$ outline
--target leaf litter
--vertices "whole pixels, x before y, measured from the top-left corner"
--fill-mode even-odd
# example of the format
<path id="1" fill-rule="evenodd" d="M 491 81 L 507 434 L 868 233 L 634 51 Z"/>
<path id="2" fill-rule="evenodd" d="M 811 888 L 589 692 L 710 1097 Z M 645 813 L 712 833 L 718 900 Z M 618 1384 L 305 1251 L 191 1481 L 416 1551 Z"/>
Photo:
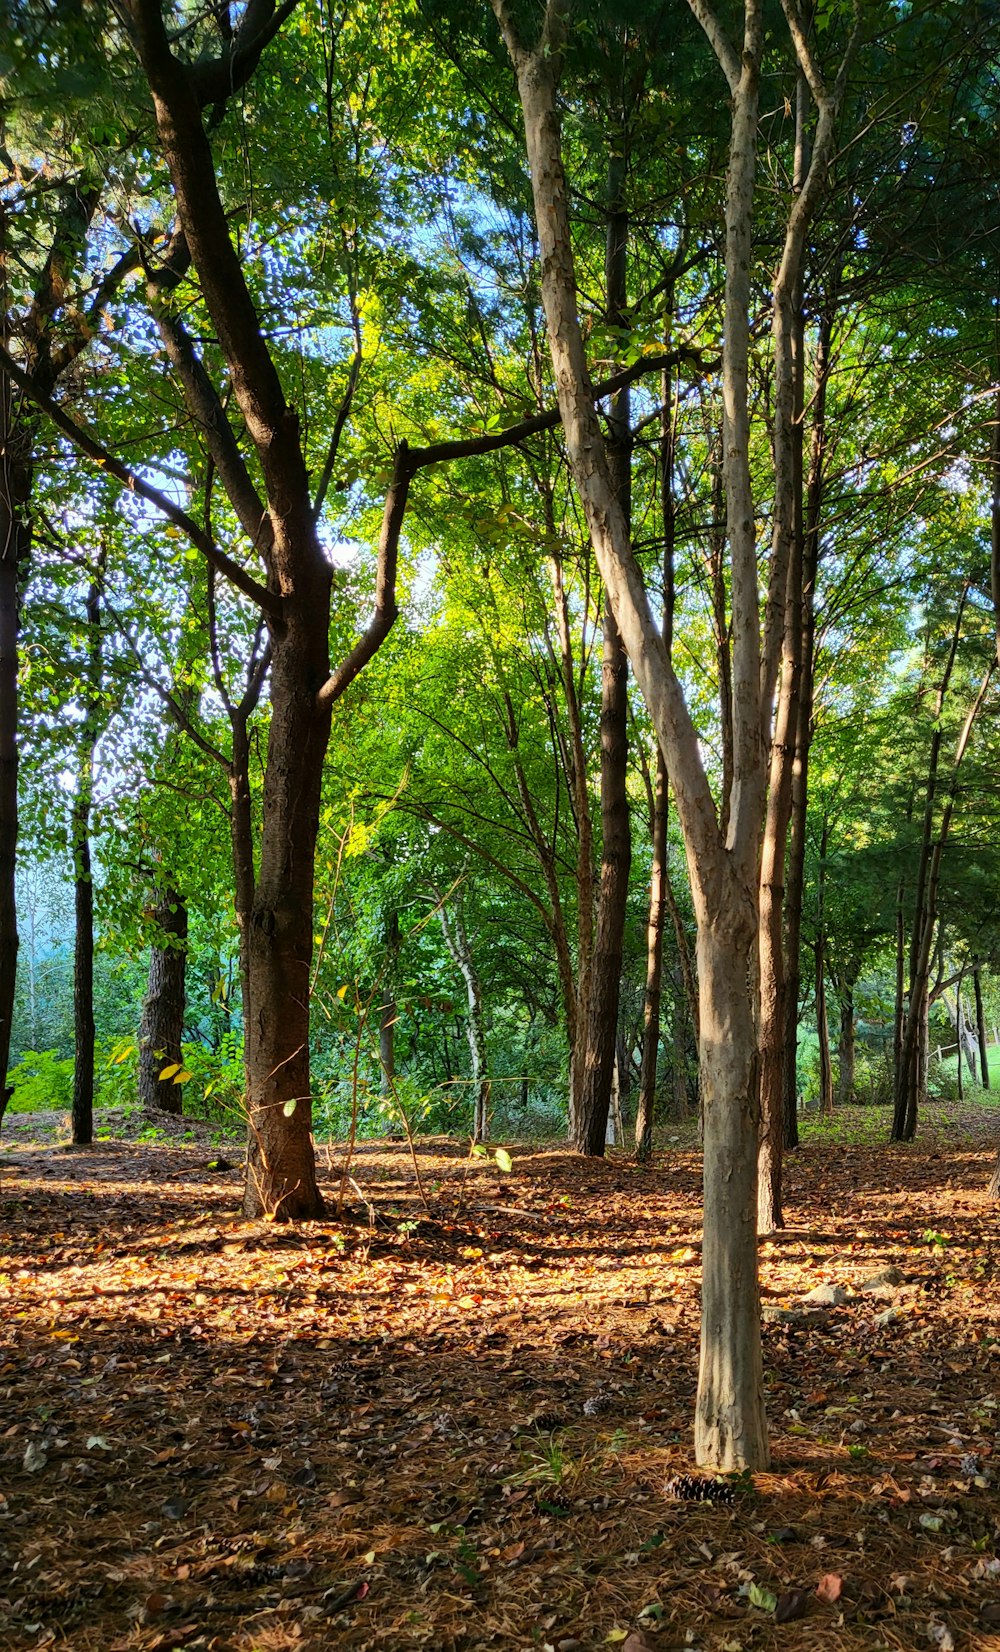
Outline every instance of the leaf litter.
<path id="1" fill-rule="evenodd" d="M 67 1645 L 74 1652 L 319 1652 L 319 1648 L 661 1648 L 973 1649 L 1000 1652 L 1000 1327 L 998 1214 L 983 1193 L 989 1156 L 945 1118 L 936 1137 L 904 1149 L 811 1145 L 788 1162 L 788 1226 L 760 1249 L 772 1471 L 733 1486 L 733 1503 L 664 1495 L 694 1470 L 690 1440 L 698 1337 L 699 1163 L 688 1140 L 642 1169 L 622 1155 L 586 1162 L 558 1148 L 515 1148 L 497 1208 L 497 1173 L 440 1139 L 418 1144 L 427 1208 L 417 1196 L 405 1144 L 364 1144 L 351 1164 L 361 1202 L 335 1219 L 292 1230 L 239 1217 L 237 1149 L 218 1162 L 200 1141 L 108 1141 L 71 1151 L 19 1134 L 0 1183 L 0 1608 L 11 1646 Z"/>

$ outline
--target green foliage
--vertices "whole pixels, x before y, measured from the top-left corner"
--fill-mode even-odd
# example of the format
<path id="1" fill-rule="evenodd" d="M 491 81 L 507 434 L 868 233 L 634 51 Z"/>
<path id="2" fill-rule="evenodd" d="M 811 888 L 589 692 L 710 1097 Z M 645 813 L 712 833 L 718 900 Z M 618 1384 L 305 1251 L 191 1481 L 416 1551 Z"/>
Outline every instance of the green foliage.
<path id="1" fill-rule="evenodd" d="M 8 1105 L 11 1112 L 22 1113 L 53 1110 L 61 1111 L 70 1108 L 72 1101 L 74 1061 L 70 1058 L 61 1058 L 54 1050 L 40 1051 L 24 1051 L 16 1065 L 8 1073 L 8 1084 L 13 1086 L 14 1092 Z"/>

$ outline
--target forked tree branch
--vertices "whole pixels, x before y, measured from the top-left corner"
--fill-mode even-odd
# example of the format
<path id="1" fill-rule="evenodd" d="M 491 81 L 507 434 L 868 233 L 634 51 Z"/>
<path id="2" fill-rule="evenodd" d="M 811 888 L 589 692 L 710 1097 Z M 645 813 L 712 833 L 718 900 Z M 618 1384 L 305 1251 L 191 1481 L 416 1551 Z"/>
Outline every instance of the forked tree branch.
<path id="1" fill-rule="evenodd" d="M 413 449 L 405 441 L 396 446 L 392 476 L 385 504 L 378 548 L 375 610 L 369 627 L 320 690 L 316 701 L 321 708 L 333 704 L 353 682 L 384 641 L 398 616 L 396 593 L 399 543 L 412 479 L 421 469 L 462 458 L 480 456 L 522 443 L 531 436 L 558 426 L 562 420 L 558 405 L 497 432 Z M 649 372 L 658 371 L 686 360 L 707 367 L 701 353 L 688 346 L 646 357 L 591 389 L 595 402 L 610 396 Z"/>

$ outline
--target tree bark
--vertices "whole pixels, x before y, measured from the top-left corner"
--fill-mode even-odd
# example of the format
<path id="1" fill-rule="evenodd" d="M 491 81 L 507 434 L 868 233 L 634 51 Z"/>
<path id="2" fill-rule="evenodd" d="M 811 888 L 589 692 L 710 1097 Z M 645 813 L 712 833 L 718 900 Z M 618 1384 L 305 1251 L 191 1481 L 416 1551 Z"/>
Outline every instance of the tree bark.
<path id="1" fill-rule="evenodd" d="M 162 890 L 151 914 L 155 926 L 151 942 L 147 988 L 143 1003 L 139 1034 L 138 1082 L 140 1100 L 145 1107 L 177 1115 L 182 1113 L 183 1086 L 159 1077 L 164 1068 L 182 1066 L 182 1042 L 186 1005 L 186 980 L 188 913 L 183 897 L 175 887 Z"/>
<path id="2" fill-rule="evenodd" d="M 759 1115 L 757 1053 L 751 1005 L 733 960 L 744 970 L 744 982 L 755 967 L 756 928 L 748 916 L 741 927 L 700 928 L 698 946 L 701 1017 L 701 1060 L 705 1178 L 704 1197 L 701 1368 L 695 1425 L 697 1461 L 725 1468 L 768 1461 L 764 1404 L 756 1237 L 757 1151 Z M 711 1166 L 720 1166 L 722 1174 L 711 1174 Z"/>
<path id="3" fill-rule="evenodd" d="M 664 929 L 667 906 L 669 779 L 662 748 L 657 744 L 651 828 L 651 866 L 647 934 L 647 954 L 639 1096 L 635 1127 L 636 1155 L 641 1163 L 651 1155 L 660 1036 Z M 672 657 L 675 592 L 676 509 L 674 488 L 675 422 L 672 375 L 665 370 L 661 386 L 660 496 L 663 530 L 664 599 L 662 629 L 668 656 Z M 666 307 L 668 339 L 673 306 L 673 293 L 669 290 Z"/>
<path id="4" fill-rule="evenodd" d="M 74 1068 L 72 1106 L 72 1135 L 74 1144 L 87 1145 L 93 1141 L 94 1058 L 95 1052 L 94 981 L 94 910 L 90 834 L 90 817 L 93 793 L 94 759 L 100 728 L 100 698 L 102 661 L 101 618 L 101 593 L 99 577 L 91 581 L 86 602 L 87 640 L 82 692 L 85 709 L 79 759 L 77 787 L 71 813 L 75 918 L 74 984 Z"/>
<path id="5" fill-rule="evenodd" d="M 196 71 L 173 55 L 158 0 L 128 0 L 133 37 L 151 91 L 161 149 L 170 173 L 179 220 L 231 380 L 233 394 L 256 450 L 267 499 L 268 529 L 260 546 L 267 567 L 271 661 L 271 715 L 264 780 L 259 866 L 242 941 L 249 1138 L 243 1211 L 249 1216 L 299 1220 L 322 1214 L 311 1134 L 309 991 L 313 936 L 313 878 L 322 773 L 333 699 L 360 666 L 348 661 L 334 680 L 327 647 L 332 572 L 318 541 L 297 415 L 286 401 L 230 231 L 202 118 Z"/>
<path id="6" fill-rule="evenodd" d="M 626 910 L 631 859 L 631 831 L 627 779 L 628 661 L 609 596 L 604 597 L 600 759 L 602 843 L 599 896 L 579 1100 L 575 1110 L 573 1146 L 587 1156 L 603 1156 L 614 1070 Z M 626 164 L 624 156 L 613 155 L 609 164 L 606 257 L 607 321 L 621 327 L 626 319 L 628 218 L 624 199 Z M 630 397 L 627 388 L 613 399 L 608 423 L 607 456 L 612 488 L 628 532 L 631 515 L 631 458 Z"/>
<path id="7" fill-rule="evenodd" d="M 838 1063 L 839 1067 L 837 1099 L 842 1106 L 854 1101 L 856 1037 L 856 1028 L 853 980 L 845 978 L 837 985 L 840 1009 L 840 1024 L 838 1044 Z"/>

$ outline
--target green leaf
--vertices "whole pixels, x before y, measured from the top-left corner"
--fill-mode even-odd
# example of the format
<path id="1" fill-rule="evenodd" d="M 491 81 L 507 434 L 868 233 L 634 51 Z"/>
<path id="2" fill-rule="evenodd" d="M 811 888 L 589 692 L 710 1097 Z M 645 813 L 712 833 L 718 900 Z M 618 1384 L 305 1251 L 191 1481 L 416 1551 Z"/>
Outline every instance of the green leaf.
<path id="1" fill-rule="evenodd" d="M 498 1148 L 495 1153 L 495 1161 L 497 1168 L 503 1172 L 508 1173 L 512 1171 L 513 1163 L 509 1154 L 504 1148 Z"/>
<path id="2" fill-rule="evenodd" d="M 777 1603 L 777 1596 L 770 1590 L 764 1586 L 754 1583 L 750 1586 L 749 1597 L 750 1604 L 768 1613 L 773 1612 Z"/>
<path id="3" fill-rule="evenodd" d="M 297 1105 L 297 1098 L 292 1098 L 283 1104 L 282 1110 L 284 1117 L 291 1117 L 295 1112 Z"/>

